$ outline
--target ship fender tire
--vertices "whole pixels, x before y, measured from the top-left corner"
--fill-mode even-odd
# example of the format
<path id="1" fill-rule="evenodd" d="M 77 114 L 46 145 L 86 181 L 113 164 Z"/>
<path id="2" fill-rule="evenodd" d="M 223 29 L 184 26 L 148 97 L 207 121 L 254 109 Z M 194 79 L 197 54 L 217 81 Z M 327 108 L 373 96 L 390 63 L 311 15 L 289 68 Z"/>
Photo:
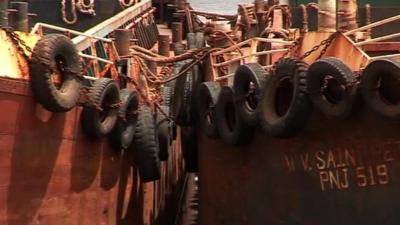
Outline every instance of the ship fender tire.
<path id="1" fill-rule="evenodd" d="M 316 109 L 329 118 L 336 119 L 343 119 L 347 117 L 351 114 L 355 100 L 357 88 L 353 85 L 355 78 L 352 70 L 348 66 L 338 59 L 333 57 L 329 57 L 318 60 L 309 67 L 307 78 L 307 88 L 310 98 Z"/>
<path id="2" fill-rule="evenodd" d="M 48 34 L 41 38 L 34 47 L 32 57 L 29 63 L 29 68 L 31 87 L 33 95 L 37 102 L 46 109 L 52 112 L 67 112 L 77 105 L 80 97 L 80 91 L 81 83 L 79 78 L 80 68 L 79 55 L 72 41 L 66 36 L 59 34 Z M 59 85 L 57 85 L 52 81 L 56 71 L 59 76 L 61 81 Z"/>
<path id="3" fill-rule="evenodd" d="M 262 97 L 263 89 L 267 80 L 268 76 L 265 71 L 260 64 L 256 63 L 250 63 L 239 66 L 235 73 L 234 78 L 234 90 L 237 109 L 239 114 L 244 121 L 244 122 L 254 126 L 258 123 L 259 119 L 258 109 L 258 104 Z"/>
<path id="4" fill-rule="evenodd" d="M 400 96 L 398 91 L 400 87 L 400 63 L 389 59 L 384 59 L 371 62 L 365 69 L 362 74 L 360 87 L 362 96 L 366 104 L 374 111 L 380 115 L 386 118 L 391 119 L 400 119 Z"/>
<path id="5" fill-rule="evenodd" d="M 160 167 L 161 165 L 159 157 L 159 146 L 158 139 L 155 122 L 154 118 L 153 113 L 150 107 L 146 105 L 142 105 L 139 111 L 138 116 L 138 120 L 136 126 L 136 130 L 134 140 L 132 145 L 134 154 L 134 161 L 137 166 L 139 173 L 140 178 L 143 183 L 154 181 L 160 179 L 161 174 Z"/>
<path id="6" fill-rule="evenodd" d="M 190 111 L 192 95 L 192 86 L 191 84 L 192 82 L 191 71 L 189 71 L 185 74 L 184 74 L 176 79 L 176 81 L 174 89 L 173 102 L 172 115 L 177 124 L 182 126 L 186 126 L 190 124 Z M 182 67 L 181 71 L 186 67 Z"/>
<path id="7" fill-rule="evenodd" d="M 169 148 L 171 144 L 172 137 L 172 123 L 169 118 L 166 117 L 163 113 L 159 112 L 157 115 L 157 127 L 156 125 L 159 144 L 159 157 L 161 161 L 167 161 L 169 157 Z M 168 112 L 170 107 L 166 106 L 161 106 L 161 108 L 164 112 Z"/>
<path id="8" fill-rule="evenodd" d="M 204 82 L 199 86 L 197 94 L 198 106 L 198 111 L 200 119 L 199 122 L 201 127 L 203 131 L 207 137 L 215 139 L 219 137 L 218 128 L 216 122 L 216 107 L 221 89 L 220 85 L 216 82 Z"/>
<path id="9" fill-rule="evenodd" d="M 114 80 L 107 78 L 101 78 L 96 80 L 90 88 L 87 97 L 88 97 L 88 101 L 83 110 L 82 115 L 82 126 L 85 133 L 94 138 L 99 138 L 110 133 L 114 128 L 117 122 L 119 109 L 118 104 L 122 103 L 121 102 L 118 84 Z"/>
<path id="10" fill-rule="evenodd" d="M 183 155 L 185 168 L 186 172 L 190 173 L 194 173 L 198 172 L 198 153 L 197 136 L 196 129 L 192 127 L 182 127 L 181 129 L 182 143 L 182 153 Z"/>
<path id="11" fill-rule="evenodd" d="M 248 144 L 252 139 L 254 132 L 254 127 L 247 124 L 242 120 L 238 113 L 238 111 L 234 101 L 234 93 L 232 87 L 223 87 L 220 92 L 216 108 L 216 120 L 219 134 L 221 138 L 226 144 L 234 146 L 242 146 Z"/>
<path id="12" fill-rule="evenodd" d="M 134 137 L 136 126 L 138 113 L 139 103 L 139 97 L 137 92 L 127 89 L 122 89 L 120 92 L 120 96 L 122 103 L 121 107 L 119 109 L 119 114 L 117 122 L 114 128 L 111 132 L 109 136 L 112 144 L 115 148 L 120 149 L 127 149 L 132 143 Z"/>
<path id="13" fill-rule="evenodd" d="M 274 74 L 270 76 L 264 88 L 264 93 L 262 101 L 260 105 L 260 114 L 262 129 L 268 134 L 274 137 L 283 138 L 291 137 L 299 133 L 306 125 L 309 115 L 311 112 L 311 105 L 307 95 L 306 94 L 306 84 L 307 64 L 297 59 L 286 58 L 277 62 Z"/>

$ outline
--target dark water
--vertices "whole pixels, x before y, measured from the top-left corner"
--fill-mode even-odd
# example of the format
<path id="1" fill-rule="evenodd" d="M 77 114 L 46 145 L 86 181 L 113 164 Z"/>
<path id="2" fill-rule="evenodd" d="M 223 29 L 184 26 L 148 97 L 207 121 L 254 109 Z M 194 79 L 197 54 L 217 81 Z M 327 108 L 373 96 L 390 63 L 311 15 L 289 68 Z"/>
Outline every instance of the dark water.
<path id="1" fill-rule="evenodd" d="M 215 12 L 225 14 L 236 14 L 237 10 L 237 5 L 240 3 L 246 3 L 253 2 L 253 0 L 189 0 L 193 8 L 204 11 Z"/>

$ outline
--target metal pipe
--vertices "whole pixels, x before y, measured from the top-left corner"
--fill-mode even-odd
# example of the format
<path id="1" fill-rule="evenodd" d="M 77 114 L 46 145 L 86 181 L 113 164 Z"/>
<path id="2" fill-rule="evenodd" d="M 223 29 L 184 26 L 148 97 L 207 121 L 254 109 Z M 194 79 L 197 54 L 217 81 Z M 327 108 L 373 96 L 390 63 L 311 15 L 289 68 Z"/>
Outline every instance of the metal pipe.
<path id="1" fill-rule="evenodd" d="M 365 30 L 379 26 L 385 24 L 398 20 L 400 20 L 400 15 L 398 15 L 386 19 L 375 22 L 368 25 L 363 26 L 358 28 L 344 33 L 345 35 L 349 35 L 357 32 Z"/>
<path id="2" fill-rule="evenodd" d="M 37 23 L 32 30 L 31 33 L 32 34 L 36 33 L 41 27 L 50 29 L 62 32 L 72 33 L 71 34 L 80 36 L 87 37 L 111 43 L 113 41 L 110 39 L 92 35 L 77 31 L 65 28 L 52 25 L 43 23 Z M 76 44 L 75 41 L 74 43 Z"/>
<path id="3" fill-rule="evenodd" d="M 172 43 L 182 43 L 183 35 L 183 24 L 180 22 L 173 22 L 172 24 L 171 22 L 172 36 Z"/>
<path id="4" fill-rule="evenodd" d="M 161 55 L 168 57 L 170 56 L 170 39 L 169 35 L 159 35 L 158 38 L 158 53 Z"/>
<path id="5" fill-rule="evenodd" d="M 0 0 L 0 26 L 3 27 L 7 27 L 9 26 L 8 21 L 8 0 Z"/>
<path id="6" fill-rule="evenodd" d="M 400 57 L 400 56 L 399 52 L 398 54 L 394 54 L 379 56 L 369 58 L 372 60 L 384 59 L 387 58 L 391 58 Z"/>
<path id="7" fill-rule="evenodd" d="M 29 32 L 29 28 L 28 11 L 28 3 L 26 2 L 11 2 L 10 6 L 13 10 L 11 14 L 10 19 L 11 25 L 14 30 L 25 32 Z"/>
<path id="8" fill-rule="evenodd" d="M 364 41 L 356 43 L 355 42 L 355 46 L 361 46 L 369 43 L 381 41 L 390 39 L 398 37 L 400 37 L 400 33 L 395 33 L 397 34 L 393 34 L 380 37 L 371 39 Z"/>
<path id="9" fill-rule="evenodd" d="M 214 67 L 219 67 L 228 65 L 233 62 L 239 61 L 246 58 L 253 56 L 269 55 L 270 54 L 286 52 L 289 50 L 287 49 L 275 49 L 277 50 L 273 50 L 257 52 L 253 54 L 246 55 L 238 57 L 232 59 L 221 63 L 215 64 L 214 63 Z"/>
<path id="10" fill-rule="evenodd" d="M 118 55 L 122 55 L 123 56 L 128 55 L 130 54 L 129 47 L 130 47 L 131 31 L 126 29 L 118 29 L 114 31 L 115 42 L 115 46 L 118 53 Z"/>
<path id="11" fill-rule="evenodd" d="M 96 60 L 110 64 L 114 64 L 115 63 L 109 60 L 105 59 L 90 55 L 85 54 L 81 52 L 78 53 L 80 57 L 86 58 Z"/>

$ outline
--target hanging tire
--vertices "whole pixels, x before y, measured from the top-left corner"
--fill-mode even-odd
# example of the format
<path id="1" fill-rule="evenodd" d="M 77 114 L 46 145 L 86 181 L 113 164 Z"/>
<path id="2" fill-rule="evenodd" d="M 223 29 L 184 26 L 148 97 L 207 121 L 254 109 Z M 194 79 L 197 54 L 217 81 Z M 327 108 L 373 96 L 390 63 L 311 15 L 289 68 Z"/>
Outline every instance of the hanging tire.
<path id="1" fill-rule="evenodd" d="M 138 92 L 127 89 L 122 89 L 120 92 L 120 97 L 122 104 L 119 110 L 117 122 L 114 128 L 109 135 L 111 143 L 116 149 L 127 149 L 132 143 L 134 137 L 136 126 L 138 113 L 137 113 L 139 106 L 139 101 Z"/>
<path id="2" fill-rule="evenodd" d="M 197 136 L 195 128 L 191 127 L 182 127 L 181 133 L 182 137 L 182 151 L 184 159 L 185 168 L 186 172 L 190 173 L 194 173 L 198 172 L 198 153 Z"/>
<path id="3" fill-rule="evenodd" d="M 193 68 L 183 75 L 177 78 L 175 85 L 173 102 L 172 115 L 177 124 L 183 126 L 189 126 L 194 124 L 194 118 L 198 118 L 196 115 L 197 113 L 194 106 L 196 101 L 194 97 L 193 93 L 195 93 L 198 86 L 202 82 L 202 77 L 198 69 Z M 180 71 L 182 71 L 188 66 L 186 65 L 182 67 Z"/>
<path id="4" fill-rule="evenodd" d="M 261 124 L 265 132 L 274 137 L 278 137 L 282 138 L 294 136 L 302 130 L 306 124 L 308 117 L 311 112 L 311 106 L 308 98 L 306 94 L 306 89 L 305 82 L 307 71 L 307 66 L 304 62 L 294 59 L 286 58 L 277 62 L 276 68 L 273 75 L 268 80 L 264 88 L 264 93 L 260 108 Z"/>
<path id="5" fill-rule="evenodd" d="M 157 132 L 159 143 L 159 157 L 161 161 L 167 161 L 169 157 L 169 148 L 171 143 L 172 135 L 172 125 L 170 119 L 166 117 L 163 113 L 159 112 L 158 114 L 157 112 Z M 161 106 L 161 108 L 164 112 L 168 112 L 170 107 L 166 106 Z"/>
<path id="6" fill-rule="evenodd" d="M 78 52 L 70 39 L 64 35 L 58 34 L 50 34 L 41 38 L 34 47 L 32 57 L 29 64 L 29 69 L 32 93 L 35 99 L 46 109 L 53 112 L 64 112 L 68 111 L 77 105 L 80 97 L 80 81 L 78 76 L 80 72 L 80 65 Z M 58 85 L 53 81 L 54 77 L 61 81 Z"/>
<path id="7" fill-rule="evenodd" d="M 239 115 L 236 107 L 234 101 L 234 93 L 232 87 L 222 87 L 218 100 L 216 108 L 216 120 L 219 134 L 222 139 L 226 144 L 230 145 L 239 146 L 248 144 L 252 139 L 254 132 L 254 127 L 247 124 L 243 121 Z"/>
<path id="8" fill-rule="evenodd" d="M 351 114 L 356 95 L 356 89 L 353 85 L 355 78 L 352 70 L 339 59 L 333 57 L 329 57 L 318 60 L 309 67 L 307 78 L 307 90 L 310 95 L 310 98 L 316 109 L 329 118 L 335 118 L 342 119 L 347 117 Z"/>
<path id="9" fill-rule="evenodd" d="M 176 81 L 174 91 L 173 105 L 172 112 L 172 116 L 178 125 L 185 126 L 190 124 L 190 111 L 192 95 L 192 79 L 191 74 L 184 74 L 176 79 Z M 181 71 L 186 67 L 184 67 L 179 71 Z"/>
<path id="10" fill-rule="evenodd" d="M 239 66 L 235 73 L 234 78 L 234 89 L 236 104 L 237 109 L 239 114 L 245 123 L 252 125 L 256 125 L 259 120 L 258 109 L 257 111 L 258 104 L 262 97 L 263 89 L 267 80 L 268 76 L 265 71 L 260 64 L 256 63 L 250 63 Z"/>
<path id="11" fill-rule="evenodd" d="M 200 126 L 205 134 L 210 138 L 214 138 L 214 139 L 219 137 L 217 124 L 216 123 L 216 107 L 221 89 L 219 83 L 215 82 L 205 82 L 200 85 L 197 94 L 198 104 L 198 112 L 200 116 L 200 121 L 199 119 Z"/>
<path id="12" fill-rule="evenodd" d="M 174 83 L 170 83 L 172 82 L 168 83 L 164 86 L 162 91 L 163 105 L 163 106 L 167 107 L 165 109 L 169 117 L 170 115 L 170 118 L 172 114 L 171 110 L 173 105 L 173 95 Z M 177 131 L 176 130 L 177 128 L 175 122 L 171 120 L 169 120 L 169 125 L 171 142 L 176 139 L 176 135 Z"/>
<path id="13" fill-rule="evenodd" d="M 85 106 L 82 113 L 82 121 L 83 131 L 90 136 L 95 138 L 99 138 L 110 133 L 113 129 L 117 123 L 120 99 L 119 90 L 118 84 L 114 80 L 107 78 L 100 78 L 94 82 L 93 86 L 89 88 L 88 98 L 88 102 Z"/>
<path id="14" fill-rule="evenodd" d="M 400 119 L 400 97 L 399 93 L 400 85 L 400 63 L 389 59 L 383 59 L 371 62 L 365 69 L 362 74 L 361 81 L 361 93 L 366 104 L 374 111 L 380 115 L 389 119 Z"/>
<path id="15" fill-rule="evenodd" d="M 139 173 L 140 178 L 142 182 L 149 182 L 154 181 L 160 179 L 161 174 L 160 167 L 159 150 L 157 134 L 154 117 L 152 111 L 150 107 L 146 105 L 142 105 L 139 111 L 138 118 L 134 140 L 132 147 L 134 148 L 134 157 Z"/>

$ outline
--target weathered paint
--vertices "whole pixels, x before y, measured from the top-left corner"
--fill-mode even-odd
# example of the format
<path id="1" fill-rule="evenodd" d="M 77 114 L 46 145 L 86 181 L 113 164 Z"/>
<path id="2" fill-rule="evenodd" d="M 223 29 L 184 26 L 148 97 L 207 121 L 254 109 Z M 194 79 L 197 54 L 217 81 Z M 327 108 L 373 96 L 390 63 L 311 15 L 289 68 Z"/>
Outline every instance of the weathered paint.
<path id="1" fill-rule="evenodd" d="M 0 78 L 0 106 L 2 110 L 0 121 L 0 224 L 9 225 L 37 225 L 41 224 L 58 225 L 90 225 L 159 224 L 165 221 L 165 211 L 174 211 L 167 208 L 167 203 L 174 201 L 181 185 L 182 169 L 182 160 L 179 147 L 175 147 L 171 150 L 169 162 L 162 165 L 162 177 L 160 181 L 145 184 L 141 184 L 133 161 L 132 150 L 119 151 L 111 148 L 106 139 L 100 141 L 88 139 L 82 131 L 80 124 L 81 107 L 77 107 L 67 113 L 53 114 L 46 111 L 37 104 L 31 96 L 28 82 Z M 178 137 L 175 146 L 180 146 L 180 141 Z"/>
<path id="2" fill-rule="evenodd" d="M 18 52 L 17 48 L 10 39 L 4 30 L 0 30 L 0 51 L 2 55 L 0 63 L 0 77 L 18 78 L 22 78 L 27 79 L 29 76 L 28 65 L 26 61 L 22 55 Z M 36 43 L 40 38 L 38 35 L 24 33 L 20 32 L 16 32 L 20 37 L 29 47 L 33 48 Z M 31 53 L 21 46 L 24 50 L 24 54 L 29 55 L 30 57 Z"/>
<path id="3" fill-rule="evenodd" d="M 360 106 L 354 116 L 344 121 L 330 121 L 314 113 L 306 130 L 297 137 L 289 139 L 281 139 L 271 138 L 259 131 L 251 145 L 239 148 L 230 147 L 217 140 L 211 140 L 200 136 L 199 164 L 200 188 L 200 224 L 261 225 L 269 224 L 292 225 L 375 225 L 379 224 L 392 225 L 400 224 L 398 213 L 400 209 L 400 152 L 399 122 L 385 120 L 368 111 L 365 107 Z"/>

